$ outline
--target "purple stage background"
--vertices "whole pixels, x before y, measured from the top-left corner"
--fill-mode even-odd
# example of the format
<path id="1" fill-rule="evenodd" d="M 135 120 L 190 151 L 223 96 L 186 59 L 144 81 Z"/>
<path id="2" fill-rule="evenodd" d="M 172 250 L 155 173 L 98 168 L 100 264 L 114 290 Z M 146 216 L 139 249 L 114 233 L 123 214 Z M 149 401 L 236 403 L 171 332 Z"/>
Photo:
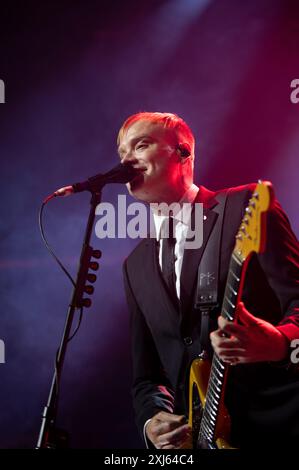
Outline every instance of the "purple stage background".
<path id="1" fill-rule="evenodd" d="M 6 104 L 0 104 L 1 199 L 1 255 L 0 259 L 1 293 L 0 337 L 6 345 L 6 364 L 0 364 L 0 448 L 34 448 L 38 435 L 42 409 L 46 401 L 52 375 L 54 355 L 60 340 L 71 289 L 70 283 L 46 251 L 39 235 L 37 215 L 42 199 L 57 188 L 109 169 L 118 161 L 115 138 L 122 121 L 129 115 L 140 110 L 174 112 L 182 116 L 192 128 L 197 139 L 196 182 L 212 189 L 266 179 L 273 182 L 278 197 L 291 220 L 295 233 L 299 235 L 298 194 L 299 105 L 290 101 L 290 82 L 299 76 L 299 9 L 297 1 L 279 0 L 167 0 L 162 1 L 93 1 L 11 2 L 9 7 L 0 6 L 0 78 L 5 82 Z M 134 424 L 130 393 L 131 377 L 128 314 L 123 291 L 121 267 L 123 260 L 137 242 L 133 240 L 94 240 L 92 244 L 103 252 L 92 308 L 85 311 L 81 329 L 69 346 L 63 376 L 58 424 L 70 431 L 72 448 L 131 448 L 143 446 Z M 68 199 L 53 200 L 46 208 L 46 228 L 48 239 L 71 271 L 75 273 L 89 205 L 89 195 L 81 194 Z M 104 189 L 103 201 L 116 202 L 118 193 L 126 194 L 125 187 L 118 185 Z"/>

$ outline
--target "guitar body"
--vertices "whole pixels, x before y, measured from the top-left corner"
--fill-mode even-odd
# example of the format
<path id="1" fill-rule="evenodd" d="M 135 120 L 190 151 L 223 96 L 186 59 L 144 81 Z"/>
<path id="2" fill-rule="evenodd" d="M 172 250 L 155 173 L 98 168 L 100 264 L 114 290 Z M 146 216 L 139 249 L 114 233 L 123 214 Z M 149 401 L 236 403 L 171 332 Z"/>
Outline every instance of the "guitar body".
<path id="1" fill-rule="evenodd" d="M 198 439 L 199 430 L 202 416 L 204 410 L 211 368 L 211 362 L 207 359 L 203 357 L 198 357 L 191 364 L 189 380 L 189 416 L 188 425 L 192 428 L 193 440 L 193 448 L 200 448 L 229 449 L 234 448 L 229 445 L 230 427 L 230 417 L 227 410 L 224 405 L 223 400 L 221 400 L 218 415 L 215 435 L 215 439 L 213 443 L 206 441 L 204 438 Z"/>

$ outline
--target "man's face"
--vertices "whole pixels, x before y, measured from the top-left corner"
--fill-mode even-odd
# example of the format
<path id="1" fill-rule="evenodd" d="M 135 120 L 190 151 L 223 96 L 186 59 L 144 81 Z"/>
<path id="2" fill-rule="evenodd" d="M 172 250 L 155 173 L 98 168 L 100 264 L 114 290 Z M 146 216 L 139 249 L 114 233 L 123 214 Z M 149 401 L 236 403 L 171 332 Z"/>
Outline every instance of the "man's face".
<path id="1" fill-rule="evenodd" d="M 170 195 L 172 200 L 179 184 L 181 184 L 181 166 L 180 159 L 176 151 L 177 139 L 174 131 L 170 129 L 165 128 L 159 124 L 144 120 L 136 122 L 130 126 L 122 138 L 118 150 L 122 163 L 130 163 L 135 168 L 140 170 L 140 174 L 133 179 L 127 186 L 129 193 L 138 199 L 149 202 L 166 202 Z"/>

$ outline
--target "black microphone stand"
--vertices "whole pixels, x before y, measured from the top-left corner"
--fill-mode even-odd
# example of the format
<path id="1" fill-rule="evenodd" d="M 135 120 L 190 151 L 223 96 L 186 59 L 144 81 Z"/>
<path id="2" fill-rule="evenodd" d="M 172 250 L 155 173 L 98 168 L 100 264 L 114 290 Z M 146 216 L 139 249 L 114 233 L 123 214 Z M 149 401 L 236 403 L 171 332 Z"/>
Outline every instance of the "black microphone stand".
<path id="1" fill-rule="evenodd" d="M 105 174 L 98 174 L 81 183 L 75 183 L 72 188 L 68 193 L 73 192 L 90 191 L 91 195 L 91 206 L 82 248 L 77 276 L 72 295 L 71 301 L 68 309 L 67 316 L 61 341 L 57 354 L 54 373 L 47 403 L 43 410 L 41 427 L 37 444 L 36 449 L 47 448 L 47 449 L 66 448 L 68 445 L 68 436 L 66 432 L 56 427 L 56 418 L 57 412 L 60 380 L 65 356 L 75 312 L 76 309 L 81 309 L 91 306 L 91 298 L 83 298 L 84 293 L 91 295 L 94 291 L 93 285 L 86 285 L 86 281 L 93 283 L 97 280 L 95 273 L 89 273 L 89 269 L 96 271 L 100 265 L 95 261 L 91 261 L 91 258 L 99 259 L 102 251 L 93 249 L 90 245 L 90 240 L 94 223 L 96 206 L 101 202 L 101 191 L 105 184 L 112 183 L 126 183 L 130 181 L 138 175 L 138 170 L 134 169 L 130 164 L 122 164 L 120 163 Z M 44 204 L 54 197 L 59 194 L 56 192 L 45 199 Z M 62 191 L 61 196 L 66 191 Z"/>
<path id="2" fill-rule="evenodd" d="M 101 202 L 101 188 L 95 191 L 92 191 L 91 204 L 87 225 L 82 248 L 77 276 L 66 318 L 64 329 L 60 345 L 57 353 L 56 364 L 47 403 L 43 410 L 41 427 L 37 444 L 36 449 L 48 448 L 46 449 L 66 448 L 68 445 L 68 434 L 64 431 L 56 428 L 56 420 L 58 401 L 59 385 L 68 342 L 72 326 L 75 310 L 78 309 L 91 306 L 91 298 L 83 298 L 84 292 L 91 295 L 94 291 L 93 285 L 86 285 L 86 281 L 95 282 L 96 278 L 96 274 L 90 273 L 88 269 L 97 270 L 100 265 L 96 262 L 91 260 L 91 258 L 99 259 L 101 256 L 101 250 L 94 250 L 90 245 L 90 240 L 94 223 L 96 206 Z"/>

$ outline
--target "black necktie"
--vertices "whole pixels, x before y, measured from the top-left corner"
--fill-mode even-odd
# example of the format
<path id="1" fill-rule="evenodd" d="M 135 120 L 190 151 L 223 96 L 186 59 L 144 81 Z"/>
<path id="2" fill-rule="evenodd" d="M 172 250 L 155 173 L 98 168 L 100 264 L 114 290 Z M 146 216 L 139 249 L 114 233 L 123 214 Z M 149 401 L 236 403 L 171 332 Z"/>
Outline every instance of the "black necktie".
<path id="1" fill-rule="evenodd" d="M 177 299 L 176 285 L 175 264 L 175 247 L 176 239 L 174 235 L 174 221 L 172 217 L 164 219 L 161 229 L 162 238 L 162 271 L 163 277 L 172 298 L 176 303 Z M 167 227 L 169 223 L 169 230 L 167 230 Z"/>

